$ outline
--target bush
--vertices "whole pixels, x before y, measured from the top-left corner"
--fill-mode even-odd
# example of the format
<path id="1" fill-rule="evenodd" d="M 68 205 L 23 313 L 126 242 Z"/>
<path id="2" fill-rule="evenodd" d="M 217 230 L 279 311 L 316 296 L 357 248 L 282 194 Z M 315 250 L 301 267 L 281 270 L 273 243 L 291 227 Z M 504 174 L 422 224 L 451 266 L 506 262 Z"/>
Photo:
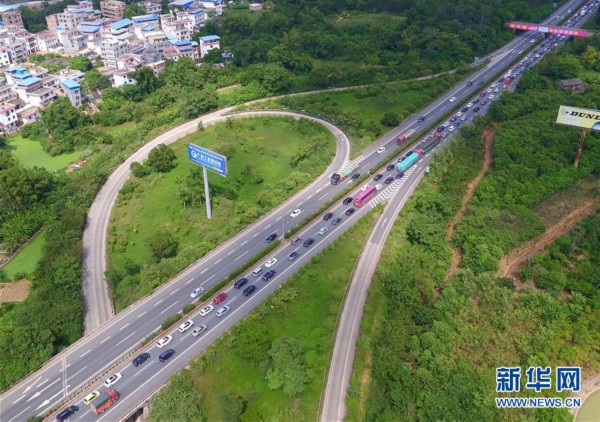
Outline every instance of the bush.
<path id="1" fill-rule="evenodd" d="M 196 307 L 196 305 L 194 304 L 186 304 L 182 309 L 182 311 L 184 315 L 188 314 L 193 311 Z"/>
<path id="2" fill-rule="evenodd" d="M 161 144 L 156 147 L 150 151 L 147 161 L 147 165 L 155 171 L 160 172 L 167 172 L 174 168 L 177 164 L 176 160 L 176 156 L 174 152 L 171 148 L 164 144 Z"/>
<path id="3" fill-rule="evenodd" d="M 161 325 L 161 327 L 163 331 L 168 329 L 176 323 L 181 319 L 181 315 L 179 314 L 175 314 L 173 315 L 168 317 Z"/>

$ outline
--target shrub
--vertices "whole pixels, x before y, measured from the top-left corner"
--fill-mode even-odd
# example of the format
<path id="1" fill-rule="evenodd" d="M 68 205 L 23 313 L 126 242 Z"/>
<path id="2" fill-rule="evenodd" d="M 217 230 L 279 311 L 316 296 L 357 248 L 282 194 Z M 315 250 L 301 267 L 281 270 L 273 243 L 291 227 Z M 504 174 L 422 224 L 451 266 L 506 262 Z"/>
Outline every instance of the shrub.
<path id="1" fill-rule="evenodd" d="M 172 326 L 181 319 L 181 315 L 179 314 L 175 314 L 170 316 L 163 322 L 161 326 L 162 330 L 166 330 Z"/>

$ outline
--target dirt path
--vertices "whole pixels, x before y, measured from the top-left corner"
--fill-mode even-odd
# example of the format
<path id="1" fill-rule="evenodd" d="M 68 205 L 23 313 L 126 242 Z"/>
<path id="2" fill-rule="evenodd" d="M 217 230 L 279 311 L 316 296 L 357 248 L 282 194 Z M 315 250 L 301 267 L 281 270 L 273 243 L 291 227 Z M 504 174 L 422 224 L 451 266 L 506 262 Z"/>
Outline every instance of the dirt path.
<path id="1" fill-rule="evenodd" d="M 482 169 L 476 177 L 468 184 L 467 189 L 464 195 L 459 209 L 449 227 L 447 228 L 446 235 L 448 242 L 452 241 L 457 225 L 462 219 L 467 206 L 474 193 L 475 190 L 489 168 L 492 160 L 492 147 L 495 134 L 494 129 L 485 129 L 483 133 L 484 153 L 484 160 Z M 454 247 L 452 261 L 446 275 L 446 280 L 450 277 L 458 270 L 462 257 L 462 253 L 463 252 Z"/>
<path id="2" fill-rule="evenodd" d="M 501 259 L 500 264 L 500 268 L 496 275 L 500 277 L 512 276 L 516 278 L 520 266 L 531 256 L 538 252 L 543 251 L 545 246 L 550 244 L 562 235 L 566 233 L 578 222 L 589 215 L 594 213 L 597 207 L 600 203 L 600 199 L 596 198 L 586 202 L 581 206 L 570 213 L 561 219 L 554 225 L 550 227 L 542 234 L 538 237 L 527 242 L 521 246 L 514 249 Z"/>

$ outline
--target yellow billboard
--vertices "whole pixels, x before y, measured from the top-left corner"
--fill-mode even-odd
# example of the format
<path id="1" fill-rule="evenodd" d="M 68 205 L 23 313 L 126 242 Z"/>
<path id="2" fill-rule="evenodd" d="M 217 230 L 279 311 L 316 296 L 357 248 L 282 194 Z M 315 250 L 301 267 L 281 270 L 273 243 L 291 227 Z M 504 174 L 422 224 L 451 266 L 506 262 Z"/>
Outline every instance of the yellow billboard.
<path id="1" fill-rule="evenodd" d="M 600 110 L 589 109 L 566 106 L 560 106 L 556 122 L 562 124 L 596 130 L 600 130 Z"/>

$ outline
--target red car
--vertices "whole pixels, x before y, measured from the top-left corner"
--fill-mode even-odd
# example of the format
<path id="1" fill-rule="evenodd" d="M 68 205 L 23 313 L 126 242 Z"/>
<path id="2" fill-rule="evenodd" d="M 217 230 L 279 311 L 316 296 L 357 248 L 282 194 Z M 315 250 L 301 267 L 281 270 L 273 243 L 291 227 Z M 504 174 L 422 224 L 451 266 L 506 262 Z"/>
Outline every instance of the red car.
<path id="1" fill-rule="evenodd" d="M 484 92 L 482 92 L 478 95 L 481 97 L 485 97 L 486 95 L 486 93 Z"/>
<path id="2" fill-rule="evenodd" d="M 226 293 L 221 293 L 215 297 L 213 301 L 213 304 L 217 305 L 223 302 L 228 298 L 228 294 Z"/>

